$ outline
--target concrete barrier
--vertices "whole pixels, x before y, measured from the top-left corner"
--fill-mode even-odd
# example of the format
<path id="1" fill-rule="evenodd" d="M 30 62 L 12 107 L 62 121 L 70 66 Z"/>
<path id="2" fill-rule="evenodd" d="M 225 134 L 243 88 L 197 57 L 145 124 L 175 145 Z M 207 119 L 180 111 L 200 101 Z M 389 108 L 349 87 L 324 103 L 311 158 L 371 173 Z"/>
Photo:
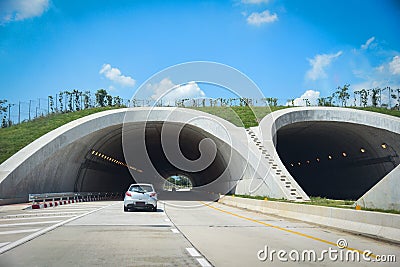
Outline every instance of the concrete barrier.
<path id="1" fill-rule="evenodd" d="M 284 217 L 335 228 L 342 230 L 396 242 L 400 242 L 400 215 L 386 213 L 358 210 L 318 206 L 304 204 L 300 204 L 272 201 L 259 200 L 228 196 L 222 196 L 218 202 L 226 205 Z"/>

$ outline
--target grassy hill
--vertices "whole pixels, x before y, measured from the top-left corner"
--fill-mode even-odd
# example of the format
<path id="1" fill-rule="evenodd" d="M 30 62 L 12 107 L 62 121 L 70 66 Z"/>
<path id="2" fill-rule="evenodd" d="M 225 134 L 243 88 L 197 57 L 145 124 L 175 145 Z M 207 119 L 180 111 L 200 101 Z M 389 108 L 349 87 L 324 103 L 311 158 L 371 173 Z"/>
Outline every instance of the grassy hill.
<path id="1" fill-rule="evenodd" d="M 113 108 L 108 107 L 102 108 L 94 108 L 70 113 L 54 114 L 44 117 L 40 117 L 33 120 L 9 127 L 0 129 L 0 163 L 3 162 L 15 153 L 27 145 L 43 135 L 67 123 L 85 116 L 102 111 L 113 109 Z"/>
<path id="2" fill-rule="evenodd" d="M 7 128 L 0 128 L 0 163 L 4 162 L 8 158 L 28 144 L 45 134 L 67 123 L 82 117 L 95 113 L 116 108 L 107 107 L 102 108 L 93 108 L 72 113 L 56 114 L 52 114 L 46 117 L 42 117 Z M 287 108 L 281 106 L 279 107 L 272 107 L 270 111 L 267 107 L 207 107 L 192 108 L 194 109 L 209 113 L 225 119 L 240 127 L 247 127 L 257 126 L 259 121 L 271 111 Z M 400 111 L 389 110 L 381 108 L 371 108 L 357 108 L 360 109 L 383 113 L 394 116 L 400 117 Z"/>

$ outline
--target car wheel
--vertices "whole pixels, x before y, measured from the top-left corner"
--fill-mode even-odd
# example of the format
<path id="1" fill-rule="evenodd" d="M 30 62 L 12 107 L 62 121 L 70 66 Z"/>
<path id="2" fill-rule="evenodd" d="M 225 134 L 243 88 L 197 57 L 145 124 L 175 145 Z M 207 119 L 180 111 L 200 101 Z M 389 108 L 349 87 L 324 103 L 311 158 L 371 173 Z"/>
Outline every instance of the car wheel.
<path id="1" fill-rule="evenodd" d="M 128 208 L 124 206 L 124 212 L 127 212 L 128 210 Z"/>

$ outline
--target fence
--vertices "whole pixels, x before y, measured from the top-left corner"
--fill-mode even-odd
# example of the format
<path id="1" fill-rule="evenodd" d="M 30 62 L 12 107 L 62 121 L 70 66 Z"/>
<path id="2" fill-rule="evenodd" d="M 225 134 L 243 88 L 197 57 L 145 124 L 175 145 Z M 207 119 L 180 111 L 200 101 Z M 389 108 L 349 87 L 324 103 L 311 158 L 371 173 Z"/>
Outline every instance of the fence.
<path id="1" fill-rule="evenodd" d="M 95 107 L 103 106 L 148 107 L 152 106 L 165 107 L 173 106 L 180 107 L 202 107 L 225 106 L 263 106 L 270 105 L 276 106 L 278 99 L 274 98 L 257 99 L 247 98 L 231 98 L 227 99 L 221 98 L 215 99 L 211 98 L 181 99 L 177 99 L 173 101 L 165 101 L 161 100 L 157 101 L 152 99 L 123 99 L 118 97 L 114 97 L 105 100 L 102 104 L 90 97 L 85 97 L 85 95 L 80 95 L 76 97 L 71 94 L 69 97 L 61 97 L 57 93 L 54 98 L 52 95 L 47 98 L 38 98 L 37 100 L 21 101 L 17 103 L 4 103 L 5 110 L 2 115 L 2 127 L 5 127 L 18 124 L 25 122 L 54 113 L 64 113 L 77 111 Z"/>

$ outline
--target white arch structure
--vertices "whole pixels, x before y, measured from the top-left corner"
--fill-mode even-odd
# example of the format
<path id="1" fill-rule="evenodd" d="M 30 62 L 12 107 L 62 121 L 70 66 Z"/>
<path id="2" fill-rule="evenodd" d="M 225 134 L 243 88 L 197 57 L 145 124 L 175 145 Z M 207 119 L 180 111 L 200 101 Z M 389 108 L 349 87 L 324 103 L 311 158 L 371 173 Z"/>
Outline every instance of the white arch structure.
<path id="1" fill-rule="evenodd" d="M 241 194 L 264 195 L 275 198 L 283 198 L 291 200 L 306 201 L 309 197 L 292 176 L 276 151 L 276 136 L 278 131 L 289 125 L 305 122 L 341 122 L 367 126 L 371 129 L 381 129 L 397 135 L 400 135 L 400 119 L 382 114 L 350 109 L 317 107 L 291 108 L 280 110 L 269 114 L 260 122 L 260 126 L 245 130 L 215 116 L 191 109 L 169 108 L 165 107 L 149 108 L 131 108 L 129 123 L 135 125 L 151 122 L 161 122 L 187 126 L 193 130 L 198 131 L 215 142 L 226 170 L 219 181 L 215 181 L 206 186 L 208 191 L 224 193 L 229 187 L 231 193 Z M 0 199 L 10 202 L 25 201 L 29 193 L 64 192 L 76 190 L 76 183 L 84 161 L 88 160 L 89 152 L 98 144 L 99 140 L 115 132 L 112 138 L 117 139 L 125 121 L 127 109 L 118 109 L 98 113 L 73 121 L 50 132 L 36 140 L 15 154 L 0 165 Z M 358 204 L 368 207 L 391 209 L 400 209 L 400 168 L 398 165 L 358 200 Z M 369 132 L 367 137 L 371 138 L 374 134 Z M 185 136 L 190 142 L 190 134 Z M 104 180 L 107 186 L 110 180 Z M 397 152 L 399 147 L 393 147 Z"/>

